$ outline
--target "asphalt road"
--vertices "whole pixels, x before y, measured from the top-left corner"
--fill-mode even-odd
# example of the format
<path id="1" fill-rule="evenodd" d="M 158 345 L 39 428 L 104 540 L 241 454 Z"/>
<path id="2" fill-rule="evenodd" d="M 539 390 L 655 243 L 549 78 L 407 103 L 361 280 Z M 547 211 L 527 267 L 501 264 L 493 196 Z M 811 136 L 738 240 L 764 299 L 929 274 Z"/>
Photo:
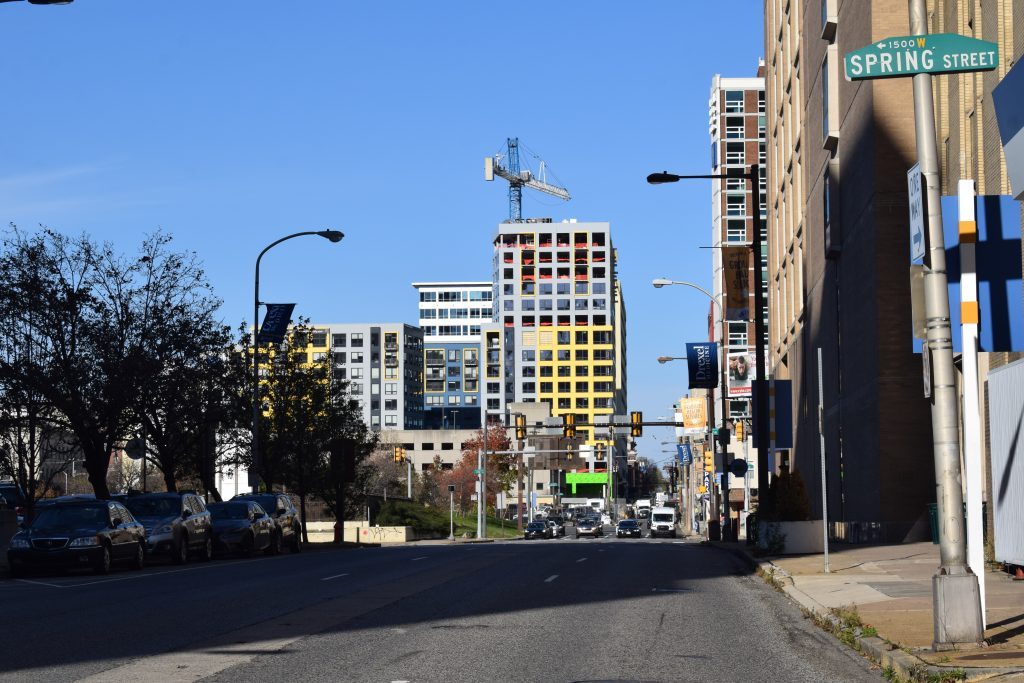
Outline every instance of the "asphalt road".
<path id="1" fill-rule="evenodd" d="M 147 568 L 142 572 L 119 570 L 106 578 L 87 575 L 41 576 L 26 580 L 0 580 L 0 602 L 7 627 L 0 653 L 0 680 L 169 681 L 433 681 L 878 681 L 880 672 L 807 622 L 784 597 L 771 590 L 728 552 L 675 540 L 575 539 L 568 539 L 452 545 L 414 545 L 387 548 L 325 549 L 295 555 Z"/>

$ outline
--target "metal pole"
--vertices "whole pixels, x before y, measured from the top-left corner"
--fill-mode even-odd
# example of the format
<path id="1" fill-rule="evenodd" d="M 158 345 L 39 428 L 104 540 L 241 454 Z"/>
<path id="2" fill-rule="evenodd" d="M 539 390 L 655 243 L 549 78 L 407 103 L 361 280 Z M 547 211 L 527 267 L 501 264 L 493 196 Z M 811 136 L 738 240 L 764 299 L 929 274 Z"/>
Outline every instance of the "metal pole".
<path id="1" fill-rule="evenodd" d="M 450 531 L 449 540 L 454 540 L 454 492 L 450 490 Z"/>
<path id="2" fill-rule="evenodd" d="M 483 538 L 484 528 L 484 522 L 483 493 L 485 489 L 484 466 L 485 455 L 484 455 L 487 445 L 487 416 L 485 411 L 484 417 L 483 432 L 483 442 L 481 448 L 478 449 L 478 458 L 477 515 L 477 538 Z"/>
<path id="3" fill-rule="evenodd" d="M 523 452 L 524 442 L 520 440 L 517 445 L 519 451 L 517 456 L 518 460 L 517 469 L 517 528 L 520 533 L 523 529 L 523 516 L 524 512 L 523 507 L 523 484 L 524 462 Z"/>
<path id="4" fill-rule="evenodd" d="M 712 471 L 710 478 L 706 478 L 712 483 L 709 489 L 709 512 L 706 520 L 707 536 L 708 540 L 720 540 L 721 538 L 721 532 L 719 520 L 712 520 L 712 514 L 717 517 L 719 508 L 718 494 L 716 488 L 714 475 Z M 708 395 L 709 444 L 714 462 L 714 455 L 716 447 L 713 431 L 713 426 L 715 422 L 715 413 L 713 395 L 709 388 Z M 712 521 L 718 526 L 719 531 L 717 539 L 712 539 Z"/>
<path id="5" fill-rule="evenodd" d="M 769 420 L 766 364 L 764 344 L 765 333 L 762 260 L 762 232 L 760 180 L 760 165 L 752 164 L 747 175 L 753 200 L 753 227 L 754 231 L 752 245 L 754 268 L 755 330 L 755 387 L 759 388 L 754 395 L 755 413 L 757 420 L 758 461 L 757 465 L 759 500 L 763 500 L 761 492 L 766 491 L 769 483 L 769 464 L 767 455 L 769 440 Z"/>
<path id="6" fill-rule="evenodd" d="M 980 643 L 984 637 L 977 577 L 967 568 L 963 518 L 957 405 L 944 243 L 941 212 L 938 156 L 931 75 L 926 72 L 913 75 L 913 88 L 917 154 L 926 187 L 928 245 L 924 279 L 927 338 L 924 353 L 930 354 L 932 377 L 932 429 L 939 522 L 940 567 L 933 579 L 934 648 L 945 649 L 956 643 Z M 926 1 L 909 0 L 910 34 L 923 35 L 928 33 Z"/>
<path id="7" fill-rule="evenodd" d="M 406 458 L 407 464 L 407 496 L 411 501 L 412 497 L 412 463 L 411 458 Z"/>
<path id="8" fill-rule="evenodd" d="M 252 388 L 252 458 L 251 469 L 248 474 L 248 481 L 253 493 L 258 493 L 260 480 L 259 472 L 261 465 L 259 444 L 260 432 L 260 411 L 259 362 L 259 343 L 258 339 L 259 321 L 259 299 L 260 261 L 266 249 L 256 259 L 254 286 L 253 353 Z"/>
<path id="9" fill-rule="evenodd" d="M 722 478 L 723 500 L 722 504 L 724 521 L 725 525 L 722 531 L 722 540 L 735 540 L 732 533 L 730 504 L 729 499 L 729 467 L 726 440 L 726 421 L 729 415 L 727 404 L 726 365 L 728 361 L 726 350 L 726 331 L 725 308 L 721 303 L 716 301 L 719 309 L 720 321 L 721 347 L 722 361 L 720 369 L 720 398 L 722 415 L 721 419 L 720 438 L 722 454 Z"/>
<path id="10" fill-rule="evenodd" d="M 829 547 L 827 501 L 826 459 L 825 446 L 824 421 L 823 386 L 822 350 L 819 346 L 817 350 L 818 372 L 818 422 L 820 449 L 821 487 L 823 531 L 824 565 L 824 573 L 830 573 L 829 560 Z"/>

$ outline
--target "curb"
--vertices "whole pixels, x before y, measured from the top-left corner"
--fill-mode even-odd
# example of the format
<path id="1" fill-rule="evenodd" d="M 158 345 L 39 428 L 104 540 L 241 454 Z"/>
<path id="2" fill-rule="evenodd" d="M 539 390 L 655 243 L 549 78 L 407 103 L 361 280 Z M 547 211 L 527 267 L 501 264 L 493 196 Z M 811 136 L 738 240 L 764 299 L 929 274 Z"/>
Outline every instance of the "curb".
<path id="1" fill-rule="evenodd" d="M 853 648 L 878 664 L 884 670 L 890 670 L 902 679 L 925 682 L 962 680 L 967 681 L 997 680 L 1005 676 L 1019 676 L 1024 673 L 1024 667 L 974 667 L 933 665 L 903 650 L 894 647 L 882 638 L 869 636 L 855 636 Z M 839 624 L 838 620 L 829 609 L 795 587 L 795 582 L 789 574 L 769 560 L 759 560 L 740 548 L 728 547 L 703 541 L 702 545 L 729 552 L 742 560 L 753 570 L 759 569 L 770 578 L 764 578 L 766 583 L 772 583 L 776 578 L 780 579 L 776 585 L 787 597 L 803 609 L 834 624 Z M 960 672 L 966 673 L 966 678 L 957 677 Z"/>

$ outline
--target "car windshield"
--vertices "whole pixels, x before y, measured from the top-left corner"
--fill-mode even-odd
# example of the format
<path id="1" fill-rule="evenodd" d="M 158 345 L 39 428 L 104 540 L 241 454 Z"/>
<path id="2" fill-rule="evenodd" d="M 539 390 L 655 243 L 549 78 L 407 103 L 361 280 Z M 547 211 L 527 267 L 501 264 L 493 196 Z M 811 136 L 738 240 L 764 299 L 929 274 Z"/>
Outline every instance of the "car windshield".
<path id="1" fill-rule="evenodd" d="M 244 503 L 213 503 L 208 506 L 211 516 L 215 520 L 241 520 L 248 519 L 249 513 L 249 506 Z"/>
<path id="2" fill-rule="evenodd" d="M 653 515 L 653 521 L 660 522 L 674 522 L 674 515 L 665 513 L 659 513 Z"/>
<path id="3" fill-rule="evenodd" d="M 531 522 L 527 528 L 533 530 L 544 530 L 546 527 L 545 523 L 541 522 Z"/>
<path id="4" fill-rule="evenodd" d="M 139 497 L 127 501 L 126 505 L 132 513 L 139 517 L 150 517 L 157 516 L 166 517 L 179 515 L 181 510 L 181 504 L 180 499 L 173 497 L 161 497 L 151 498 Z"/>
<path id="5" fill-rule="evenodd" d="M 106 527 L 109 523 L 107 508 L 103 506 L 55 506 L 44 508 L 37 515 L 32 525 L 33 528 L 44 528 L 48 527 L 65 528 L 97 528 Z"/>
<path id="6" fill-rule="evenodd" d="M 619 522 L 619 526 L 623 528 L 633 528 L 637 527 L 637 522 L 634 520 L 623 520 Z"/>

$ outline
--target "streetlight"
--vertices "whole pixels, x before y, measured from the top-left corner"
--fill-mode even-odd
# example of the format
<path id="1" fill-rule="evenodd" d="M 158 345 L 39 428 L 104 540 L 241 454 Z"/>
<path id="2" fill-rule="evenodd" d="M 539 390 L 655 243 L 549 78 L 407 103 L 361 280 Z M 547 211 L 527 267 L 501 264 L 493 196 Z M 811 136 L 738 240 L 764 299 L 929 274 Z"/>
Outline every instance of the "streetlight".
<path id="1" fill-rule="evenodd" d="M 753 239 L 751 245 L 754 266 L 755 329 L 756 340 L 755 349 L 755 391 L 753 396 L 757 418 L 757 439 L 760 449 L 766 450 L 769 442 L 769 422 L 764 339 L 766 333 L 764 317 L 764 304 L 762 286 L 762 233 L 760 174 L 760 164 L 752 164 L 746 172 L 736 168 L 727 168 L 725 174 L 705 175 L 679 175 L 666 172 L 649 174 L 646 181 L 650 184 L 660 184 L 671 183 L 686 179 L 720 179 L 745 178 L 749 184 L 752 196 L 756 198 L 752 212 L 753 222 Z M 757 469 L 759 485 L 763 491 L 767 489 L 769 476 L 768 458 L 762 455 L 758 457 Z M 669 284 L 661 280 L 656 280 L 654 286 L 659 287 Z"/>
<path id="2" fill-rule="evenodd" d="M 725 351 L 727 338 L 725 312 L 719 297 L 714 296 L 701 286 L 687 281 L 677 281 L 664 278 L 659 278 L 652 281 L 652 285 L 657 288 L 673 285 L 684 286 L 697 290 L 706 295 L 719 310 L 721 345 L 720 380 L 719 393 L 720 397 L 723 432 L 728 418 L 726 388 L 726 367 L 727 357 Z M 723 514 L 731 529 L 731 517 L 729 507 L 729 475 L 726 446 L 721 435 L 719 441 L 722 447 L 722 493 L 724 500 L 722 504 Z M 709 399 L 709 426 L 714 423 L 714 402 Z M 672 360 L 683 360 L 675 357 L 662 356 L 657 359 L 662 363 Z M 730 530 L 727 539 L 723 533 L 722 540 L 732 540 L 732 535 Z M 717 496 L 713 496 L 716 500 L 713 509 L 718 510 Z M 714 442 L 711 447 L 714 451 Z M 711 528 L 709 524 L 709 537 Z"/>
<path id="3" fill-rule="evenodd" d="M 252 417 L 252 467 L 249 473 L 249 483 L 254 493 L 258 492 L 259 484 L 259 469 L 261 465 L 259 446 L 259 427 L 261 407 L 259 385 L 259 298 L 260 264 L 262 257 L 273 247 L 287 240 L 302 236 L 315 235 L 322 237 L 333 243 L 338 243 L 344 238 L 344 232 L 333 230 L 324 230 L 320 231 L 302 231 L 281 238 L 271 243 L 260 252 L 256 260 L 255 269 L 254 304 L 252 392 L 253 396 Z"/>

